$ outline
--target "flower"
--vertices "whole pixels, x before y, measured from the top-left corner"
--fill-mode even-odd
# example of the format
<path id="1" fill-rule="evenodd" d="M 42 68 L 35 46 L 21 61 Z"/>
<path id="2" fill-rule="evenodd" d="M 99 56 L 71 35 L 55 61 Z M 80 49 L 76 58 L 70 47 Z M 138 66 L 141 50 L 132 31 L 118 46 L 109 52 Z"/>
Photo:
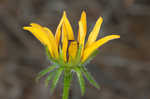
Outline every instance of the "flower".
<path id="1" fill-rule="evenodd" d="M 51 30 L 46 27 L 40 26 L 39 24 L 33 23 L 29 24 L 32 26 L 23 27 L 25 28 L 22 29 L 30 31 L 41 43 L 45 46 L 47 54 L 52 63 L 52 66 L 50 66 L 46 69 L 39 73 L 38 77 L 36 78 L 38 79 L 45 75 L 45 74 L 50 73 L 45 81 L 45 82 L 47 86 L 49 82 L 53 76 L 52 88 L 52 92 L 55 87 L 61 75 L 63 74 L 64 80 L 64 88 L 63 99 L 67 99 L 68 97 L 69 89 L 72 78 L 74 71 L 77 75 L 81 89 L 81 93 L 84 94 L 85 87 L 84 86 L 84 80 L 82 75 L 84 74 L 88 81 L 92 84 L 97 88 L 99 88 L 98 84 L 95 81 L 85 67 L 85 63 L 87 63 L 95 54 L 95 53 L 99 47 L 111 40 L 120 38 L 120 36 L 118 35 L 112 35 L 106 36 L 98 40 L 97 39 L 101 26 L 103 19 L 102 17 L 99 17 L 92 31 L 91 31 L 87 40 L 87 42 L 85 42 L 87 31 L 86 15 L 85 11 L 82 12 L 81 17 L 78 23 L 79 24 L 78 35 L 77 39 L 75 39 L 74 33 L 65 11 L 64 11 L 63 15 L 58 26 L 56 30 L 55 37 L 53 34 Z"/>

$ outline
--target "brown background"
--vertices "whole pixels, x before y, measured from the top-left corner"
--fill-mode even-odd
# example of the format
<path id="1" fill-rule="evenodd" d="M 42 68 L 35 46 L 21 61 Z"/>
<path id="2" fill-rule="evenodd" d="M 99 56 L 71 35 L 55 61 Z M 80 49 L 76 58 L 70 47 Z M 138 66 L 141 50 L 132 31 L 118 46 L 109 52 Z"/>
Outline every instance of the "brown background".
<path id="1" fill-rule="evenodd" d="M 62 91 L 62 86 L 61 82 L 53 95 L 50 94 L 49 89 L 44 86 L 43 80 L 40 81 L 40 83 L 35 83 L 34 79 L 38 72 L 43 69 L 50 65 L 46 58 L 43 47 L 37 39 L 33 37 L 31 33 L 22 30 L 22 26 L 29 25 L 30 22 L 35 22 L 48 27 L 52 29 L 54 33 L 61 17 L 63 10 L 67 10 L 68 18 L 70 19 L 74 29 L 77 33 L 77 20 L 79 20 L 81 12 L 83 9 L 87 12 L 88 22 L 88 31 L 90 31 L 99 16 L 103 16 L 104 20 L 102 27 L 101 32 L 99 37 L 113 33 L 121 35 L 121 39 L 112 41 L 106 44 L 100 48 L 100 52 L 94 60 L 88 65 L 88 69 L 92 74 L 101 86 L 101 90 L 94 89 L 88 82 L 86 85 L 86 94 L 81 97 L 79 87 L 76 79 L 74 79 L 71 90 L 70 99 L 150 99 L 150 41 L 150 0 L 0 0 L 0 99 L 61 99 Z"/>

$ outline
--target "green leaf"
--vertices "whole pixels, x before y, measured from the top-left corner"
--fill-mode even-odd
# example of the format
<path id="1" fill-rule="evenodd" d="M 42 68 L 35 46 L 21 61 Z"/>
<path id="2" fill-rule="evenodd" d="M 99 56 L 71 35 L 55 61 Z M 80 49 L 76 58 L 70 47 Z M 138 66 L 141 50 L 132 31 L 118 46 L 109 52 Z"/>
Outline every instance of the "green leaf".
<path id="1" fill-rule="evenodd" d="M 63 95 L 63 99 L 68 99 L 69 95 L 69 91 L 71 83 L 72 78 L 72 74 L 71 71 L 65 71 L 64 74 L 64 82 Z"/>
<path id="2" fill-rule="evenodd" d="M 53 66 L 49 66 L 48 68 L 41 71 L 36 78 L 36 82 L 43 76 L 47 74 L 49 72 L 55 69 L 56 67 L 56 65 L 51 65 Z"/>
<path id="3" fill-rule="evenodd" d="M 83 96 L 85 92 L 85 85 L 84 78 L 83 78 L 81 70 L 79 68 L 75 68 L 75 69 L 78 79 L 80 85 L 81 91 L 81 95 Z"/>
<path id="4" fill-rule="evenodd" d="M 51 89 L 50 89 L 53 94 L 54 89 L 55 89 L 59 79 L 62 73 L 63 69 L 64 68 L 58 68 L 56 71 L 54 78 L 52 82 L 52 84 Z"/>
<path id="5" fill-rule="evenodd" d="M 49 82 L 52 78 L 56 72 L 57 71 L 52 71 L 54 72 L 50 72 L 50 73 L 46 79 L 45 82 L 46 87 L 48 87 Z"/>
<path id="6" fill-rule="evenodd" d="M 82 66 L 81 69 L 83 73 L 86 78 L 92 85 L 98 89 L 100 89 L 100 87 L 91 75 L 87 70 L 86 68 Z"/>
<path id="7" fill-rule="evenodd" d="M 89 63 L 99 52 L 99 50 L 95 50 L 90 56 L 90 57 L 87 58 L 84 62 L 85 63 L 81 63 L 85 65 Z"/>

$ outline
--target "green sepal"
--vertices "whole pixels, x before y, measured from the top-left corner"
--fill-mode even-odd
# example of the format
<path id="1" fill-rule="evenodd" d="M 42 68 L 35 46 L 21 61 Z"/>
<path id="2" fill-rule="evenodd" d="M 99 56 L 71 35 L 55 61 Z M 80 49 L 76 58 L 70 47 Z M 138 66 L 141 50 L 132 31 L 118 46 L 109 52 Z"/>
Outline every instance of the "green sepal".
<path id="1" fill-rule="evenodd" d="M 52 58 L 50 54 L 49 50 L 47 46 L 43 46 L 45 47 L 45 51 L 47 56 L 49 60 L 52 60 Z"/>
<path id="2" fill-rule="evenodd" d="M 83 77 L 82 74 L 81 70 L 77 67 L 76 66 L 75 71 L 77 75 L 80 86 L 81 92 L 82 97 L 83 96 L 85 92 L 85 82 Z"/>
<path id="3" fill-rule="evenodd" d="M 48 87 L 49 82 L 52 78 L 56 72 L 56 70 L 52 72 L 50 72 L 50 73 L 45 80 L 45 86 Z"/>
<path id="4" fill-rule="evenodd" d="M 87 65 L 99 52 L 99 50 L 95 50 L 83 63 L 81 64 Z"/>
<path id="5" fill-rule="evenodd" d="M 92 85 L 98 89 L 100 89 L 100 87 L 97 83 L 92 76 L 87 70 L 86 68 L 82 66 L 81 69 L 82 72 L 86 78 Z"/>
<path id="6" fill-rule="evenodd" d="M 65 70 L 64 73 L 64 83 L 63 94 L 63 98 L 61 99 L 68 99 L 69 95 L 69 91 L 71 83 L 72 77 L 72 73 L 69 69 L 69 71 Z"/>
<path id="7" fill-rule="evenodd" d="M 51 90 L 51 93 L 53 93 L 54 89 L 55 89 L 59 79 L 63 71 L 63 67 L 62 69 L 61 67 L 57 69 L 54 77 L 52 83 L 50 90 Z"/>
<path id="8" fill-rule="evenodd" d="M 53 66 L 50 66 L 47 68 L 38 73 L 37 77 L 36 78 L 36 82 L 38 82 L 41 77 L 45 75 L 49 72 L 53 71 L 56 67 L 56 65 L 51 65 Z"/>
<path id="9" fill-rule="evenodd" d="M 63 57 L 63 53 L 60 45 L 59 47 L 59 65 L 60 63 L 62 67 L 63 66 L 65 65 Z"/>
<path id="10" fill-rule="evenodd" d="M 78 65 L 80 63 L 81 57 L 82 46 L 79 46 L 76 57 L 75 61 L 73 62 L 74 66 Z"/>
<path id="11" fill-rule="evenodd" d="M 48 61 L 49 59 L 51 63 L 59 66 L 58 63 L 58 61 L 50 55 L 50 54 L 49 50 L 47 46 L 45 46 L 45 51 L 48 58 Z"/>

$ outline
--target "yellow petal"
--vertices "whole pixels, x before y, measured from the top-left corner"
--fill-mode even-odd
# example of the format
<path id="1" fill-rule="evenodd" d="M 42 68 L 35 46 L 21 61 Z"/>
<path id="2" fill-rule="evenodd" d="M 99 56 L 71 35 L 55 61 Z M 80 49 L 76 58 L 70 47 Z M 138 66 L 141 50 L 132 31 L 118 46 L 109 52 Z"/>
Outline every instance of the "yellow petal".
<path id="1" fill-rule="evenodd" d="M 86 34 L 87 30 L 87 24 L 86 20 L 87 22 L 86 15 L 85 11 L 83 11 L 81 17 L 81 19 L 80 19 L 83 25 L 84 31 Z"/>
<path id="2" fill-rule="evenodd" d="M 79 45 L 84 45 L 85 38 L 87 30 L 86 16 L 86 14 L 84 10 L 81 15 L 81 17 L 79 23 L 79 30 L 78 39 Z"/>
<path id="3" fill-rule="evenodd" d="M 68 40 L 67 31 L 64 23 L 63 22 L 62 31 L 62 48 L 63 58 L 66 63 L 67 60 L 67 52 L 68 44 Z"/>
<path id="4" fill-rule="evenodd" d="M 34 32 L 35 37 L 37 35 L 38 35 L 43 39 L 46 44 L 50 43 L 49 42 L 48 36 L 46 32 L 44 31 L 43 27 L 38 24 L 34 23 L 29 24 L 31 25 Z M 31 32 L 32 32 L 32 31 L 31 30 Z"/>
<path id="5" fill-rule="evenodd" d="M 120 38 L 120 36 L 118 35 L 110 35 L 105 37 L 101 39 L 100 39 L 92 44 L 90 45 L 92 46 L 90 46 L 86 48 L 85 48 L 82 58 L 82 62 L 84 62 L 95 50 L 104 44 L 111 40 Z"/>
<path id="6" fill-rule="evenodd" d="M 90 46 L 94 41 L 95 43 L 95 41 L 97 38 L 99 31 L 101 27 L 102 21 L 103 23 L 103 18 L 101 16 L 97 21 L 95 25 L 88 38 L 88 40 L 86 44 L 86 47 Z"/>
<path id="7" fill-rule="evenodd" d="M 79 32 L 78 36 L 79 40 L 78 38 L 79 45 L 83 45 L 82 46 L 84 45 L 85 35 L 85 34 L 82 22 L 80 20 L 78 24 L 79 24 Z"/>
<path id="8" fill-rule="evenodd" d="M 84 44 L 87 30 L 87 25 L 86 20 L 87 22 L 86 18 L 86 14 L 84 10 L 81 15 L 81 17 L 79 23 L 79 29 L 78 38 L 79 46 L 82 46 L 81 52 L 81 56 L 83 54 Z"/>
<path id="9" fill-rule="evenodd" d="M 58 58 L 58 46 L 56 45 L 56 41 L 54 36 L 50 29 L 49 29 L 46 27 L 42 28 L 47 32 L 50 43 L 52 50 L 55 56 L 55 58 Z"/>
<path id="10" fill-rule="evenodd" d="M 48 45 L 49 40 L 47 35 L 44 31 L 43 33 L 43 30 L 35 28 L 36 27 L 24 27 L 24 30 L 27 30 L 31 32 L 43 45 Z"/>
<path id="11" fill-rule="evenodd" d="M 29 31 L 32 32 L 33 35 L 39 40 L 40 40 L 40 42 L 46 46 L 48 46 L 48 48 L 52 57 L 54 57 L 54 55 L 51 44 L 50 45 L 50 41 L 48 37 L 48 33 L 43 29 L 43 27 L 35 23 L 31 23 L 31 26 L 33 27 L 24 27 L 24 29 Z"/>
<path id="12" fill-rule="evenodd" d="M 44 39 L 42 39 L 42 37 L 38 34 L 40 33 L 35 33 L 34 29 L 32 28 L 34 27 L 23 27 L 24 30 L 28 30 L 28 31 L 32 32 L 32 33 L 42 44 L 46 45 L 46 43 Z"/>
<path id="13" fill-rule="evenodd" d="M 33 27 L 40 29 L 42 29 L 42 26 L 39 26 L 41 25 L 34 23 L 29 24 Z"/>
<path id="14" fill-rule="evenodd" d="M 77 50 L 77 41 L 72 41 L 70 44 L 68 51 L 69 55 L 69 62 L 75 59 L 76 58 Z"/>
<path id="15" fill-rule="evenodd" d="M 68 40 L 74 40 L 74 35 L 73 30 L 70 23 L 68 19 L 67 18 L 65 10 L 64 12 L 64 25 L 65 25 L 68 38 Z"/>
<path id="16" fill-rule="evenodd" d="M 83 53 L 84 45 L 86 33 L 84 31 L 83 25 L 81 21 L 79 21 L 79 36 L 80 34 L 79 46 L 82 46 L 81 52 L 81 56 Z"/>
<path id="17" fill-rule="evenodd" d="M 63 12 L 63 15 L 57 28 L 56 31 L 55 37 L 56 41 L 56 44 L 58 47 L 59 43 L 61 34 L 61 30 L 62 24 L 63 23 L 65 14 Z"/>

